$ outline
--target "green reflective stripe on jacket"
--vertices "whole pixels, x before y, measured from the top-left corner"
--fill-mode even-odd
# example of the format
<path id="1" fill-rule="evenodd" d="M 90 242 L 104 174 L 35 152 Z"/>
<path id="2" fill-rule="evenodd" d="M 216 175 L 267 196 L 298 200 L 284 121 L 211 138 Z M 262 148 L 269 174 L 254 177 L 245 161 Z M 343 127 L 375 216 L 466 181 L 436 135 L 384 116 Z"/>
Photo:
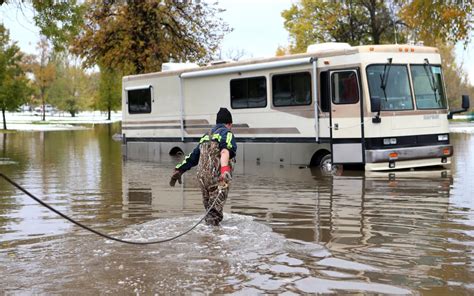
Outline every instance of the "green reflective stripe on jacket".
<path id="1" fill-rule="evenodd" d="M 192 153 L 188 154 L 185 158 L 181 163 L 177 164 L 175 168 L 178 169 L 186 163 L 189 158 L 191 154 Z"/>
<path id="2" fill-rule="evenodd" d="M 232 149 L 233 146 L 231 142 L 233 137 L 233 134 L 229 132 L 227 134 L 226 141 L 227 147 L 228 149 Z"/>
<path id="3" fill-rule="evenodd" d="M 209 141 L 209 135 L 206 135 L 201 138 L 199 144 L 200 142 L 200 144 L 204 142 Z"/>
<path id="4" fill-rule="evenodd" d="M 220 142 L 222 138 L 220 134 L 213 134 L 212 136 L 212 140 L 216 140 Z M 202 143 L 210 140 L 209 135 L 206 135 L 201 138 L 199 143 Z"/>
<path id="5" fill-rule="evenodd" d="M 218 140 L 216 141 L 220 142 L 222 138 L 220 134 L 213 134 L 212 139 L 213 140 Z"/>

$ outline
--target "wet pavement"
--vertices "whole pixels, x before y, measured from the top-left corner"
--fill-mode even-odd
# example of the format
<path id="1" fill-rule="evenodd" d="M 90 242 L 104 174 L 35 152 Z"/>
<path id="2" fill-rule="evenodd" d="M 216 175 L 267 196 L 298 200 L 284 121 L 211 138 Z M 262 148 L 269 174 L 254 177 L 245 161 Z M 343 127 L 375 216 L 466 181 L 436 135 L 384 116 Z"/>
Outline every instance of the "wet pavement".
<path id="1" fill-rule="evenodd" d="M 0 186 L 0 290 L 7 294 L 232 294 L 241 295 L 272 294 L 338 293 L 455 295 L 472 294 L 474 289 L 474 134 L 451 134 L 456 154 L 451 169 L 434 169 L 375 174 L 358 171 L 345 171 L 342 176 L 324 177 L 315 169 L 252 163 L 239 163 L 226 207 L 224 220 L 221 227 L 198 226 L 193 232 L 173 242 L 146 246 L 126 245 L 109 241 L 80 229 L 45 209 L 2 180 Z M 37 196 L 70 216 L 91 227 L 124 239 L 143 241 L 168 238 L 187 229 L 200 219 L 203 212 L 199 189 L 193 171 L 186 173 L 183 185 L 172 188 L 167 185 L 175 158 L 161 163 L 121 162 L 120 142 L 112 141 L 112 135 L 120 131 L 120 125 L 100 125 L 88 130 L 0 134 L 0 170 Z"/>

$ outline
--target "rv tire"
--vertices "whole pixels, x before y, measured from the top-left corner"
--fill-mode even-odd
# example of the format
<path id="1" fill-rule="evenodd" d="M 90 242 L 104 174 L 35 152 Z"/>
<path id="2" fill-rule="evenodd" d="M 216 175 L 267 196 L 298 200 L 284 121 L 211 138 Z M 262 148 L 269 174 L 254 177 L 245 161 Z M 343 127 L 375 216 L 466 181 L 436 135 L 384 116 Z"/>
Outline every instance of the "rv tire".
<path id="1" fill-rule="evenodd" d="M 330 154 L 325 154 L 321 159 L 319 165 L 322 174 L 328 176 L 332 175 L 333 176 L 341 175 L 343 171 L 343 166 L 340 164 L 333 165 L 332 162 L 332 155 Z"/>

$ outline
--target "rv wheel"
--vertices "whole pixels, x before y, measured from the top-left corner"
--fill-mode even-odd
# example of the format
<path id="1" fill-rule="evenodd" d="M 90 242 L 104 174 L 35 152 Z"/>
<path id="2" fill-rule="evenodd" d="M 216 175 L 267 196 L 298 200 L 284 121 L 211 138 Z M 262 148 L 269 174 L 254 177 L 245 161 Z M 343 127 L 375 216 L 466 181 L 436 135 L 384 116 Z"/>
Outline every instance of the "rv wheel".
<path id="1" fill-rule="evenodd" d="M 332 162 L 331 158 L 331 154 L 324 155 L 321 159 L 319 166 L 322 174 L 327 176 L 331 175 L 333 176 L 337 176 L 341 175 L 343 171 L 343 167 L 341 164 L 333 165 Z"/>

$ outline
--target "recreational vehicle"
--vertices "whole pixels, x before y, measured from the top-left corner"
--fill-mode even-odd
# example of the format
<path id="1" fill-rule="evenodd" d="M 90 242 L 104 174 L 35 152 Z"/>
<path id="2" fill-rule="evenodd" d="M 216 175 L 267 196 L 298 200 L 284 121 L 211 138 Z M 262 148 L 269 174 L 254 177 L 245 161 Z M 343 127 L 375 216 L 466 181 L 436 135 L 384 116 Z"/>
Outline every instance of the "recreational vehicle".
<path id="1" fill-rule="evenodd" d="M 300 165 L 318 165 L 325 171 L 332 172 L 346 164 L 359 164 L 372 171 L 444 165 L 450 165 L 453 150 L 449 140 L 448 116 L 469 109 L 469 98 L 464 95 L 462 109 L 450 112 L 448 108 L 440 56 L 436 48 L 410 45 L 377 45 L 353 47 L 345 43 L 328 43 L 309 46 L 307 53 L 234 62 L 224 61 L 203 66 L 189 63 L 165 63 L 161 72 L 123 77 L 123 154 L 126 159 L 158 161 L 164 156 L 190 152 L 197 142 L 214 124 L 219 107 L 227 107 L 233 115 L 233 129 L 238 145 L 237 161 L 242 162 L 269 162 Z"/>

